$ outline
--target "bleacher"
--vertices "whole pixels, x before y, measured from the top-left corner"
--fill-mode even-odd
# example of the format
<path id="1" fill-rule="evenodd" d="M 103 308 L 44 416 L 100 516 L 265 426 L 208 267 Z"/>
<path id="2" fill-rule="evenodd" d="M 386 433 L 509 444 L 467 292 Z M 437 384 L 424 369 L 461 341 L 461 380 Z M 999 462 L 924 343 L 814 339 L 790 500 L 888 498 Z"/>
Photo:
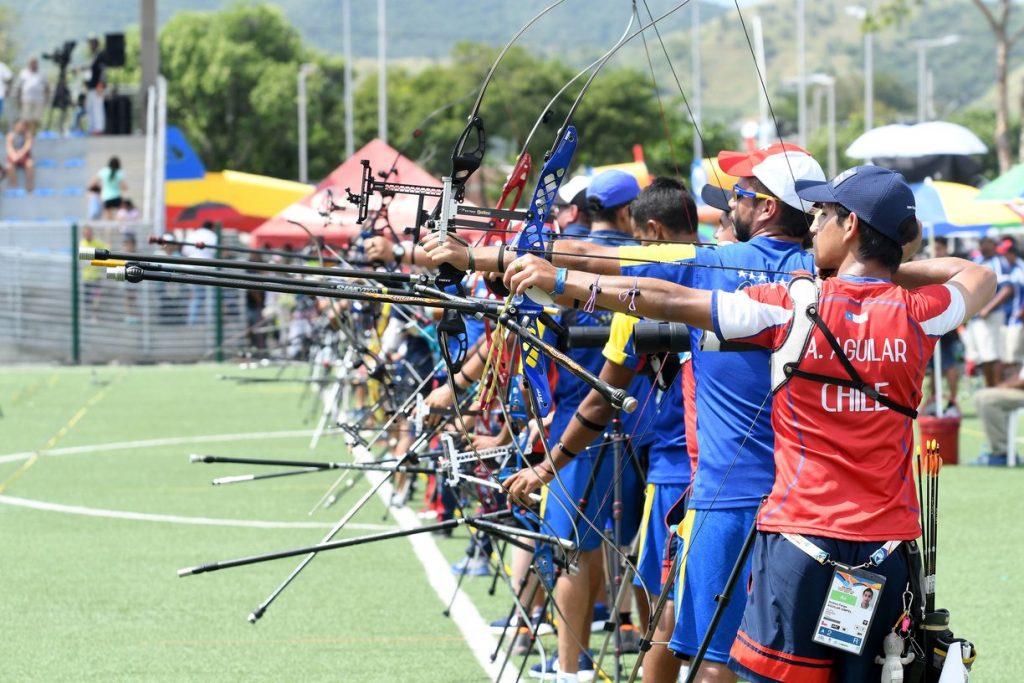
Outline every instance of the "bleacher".
<path id="1" fill-rule="evenodd" d="M 35 222 L 48 221 L 81 222 L 87 217 L 88 202 L 86 188 L 99 169 L 107 164 L 111 156 L 119 156 L 129 190 L 125 195 L 131 198 L 137 207 L 142 207 L 146 136 L 107 136 L 62 138 L 43 132 L 35 139 L 33 152 L 36 168 L 36 187 L 32 193 L 25 192 L 23 175 L 19 173 L 19 188 L 10 188 L 5 178 L 0 196 L 0 222 Z"/>

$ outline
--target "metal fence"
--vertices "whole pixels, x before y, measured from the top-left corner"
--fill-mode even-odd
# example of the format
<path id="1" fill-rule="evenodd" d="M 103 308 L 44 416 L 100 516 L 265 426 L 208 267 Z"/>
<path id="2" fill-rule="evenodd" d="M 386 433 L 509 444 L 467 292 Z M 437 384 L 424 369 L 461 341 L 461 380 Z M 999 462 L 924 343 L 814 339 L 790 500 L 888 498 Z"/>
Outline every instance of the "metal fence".
<path id="1" fill-rule="evenodd" d="M 0 362 L 128 363 L 149 362 L 180 362 L 210 359 L 242 349 L 246 344 L 245 292 L 150 282 L 134 284 L 106 280 L 102 269 L 94 268 L 77 259 L 77 248 L 87 230 L 75 224 L 55 223 L 7 224 L 0 225 L 0 356 Z M 104 224 L 90 225 L 92 239 L 116 249 L 144 253 L 153 249 L 147 243 L 153 227 L 148 224 Z"/>

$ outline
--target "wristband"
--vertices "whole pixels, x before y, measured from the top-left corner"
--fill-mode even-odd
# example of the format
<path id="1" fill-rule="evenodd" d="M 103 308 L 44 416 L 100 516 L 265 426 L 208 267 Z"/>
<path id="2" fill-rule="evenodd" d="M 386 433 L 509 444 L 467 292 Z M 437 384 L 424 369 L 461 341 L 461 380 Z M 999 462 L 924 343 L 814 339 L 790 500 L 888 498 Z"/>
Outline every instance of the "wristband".
<path id="1" fill-rule="evenodd" d="M 553 290 L 552 294 L 557 295 L 555 296 L 564 294 L 566 286 L 566 281 L 568 269 L 563 267 L 564 268 L 557 268 L 556 270 L 554 290 Z"/>
<path id="2" fill-rule="evenodd" d="M 472 246 L 467 245 L 468 261 L 467 270 L 471 273 L 476 271 L 476 266 L 475 257 Z"/>
<path id="3" fill-rule="evenodd" d="M 506 246 L 503 242 L 499 247 L 498 255 L 497 260 L 497 271 L 503 273 L 505 269 L 504 259 Z"/>

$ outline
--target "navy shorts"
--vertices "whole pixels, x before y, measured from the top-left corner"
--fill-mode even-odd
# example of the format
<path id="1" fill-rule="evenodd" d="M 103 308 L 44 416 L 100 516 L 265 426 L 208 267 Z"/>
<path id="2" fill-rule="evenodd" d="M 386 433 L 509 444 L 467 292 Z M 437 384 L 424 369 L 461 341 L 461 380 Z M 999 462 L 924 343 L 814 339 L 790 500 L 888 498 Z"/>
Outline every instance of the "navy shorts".
<path id="1" fill-rule="evenodd" d="M 684 494 L 689 484 L 664 483 L 662 484 L 648 484 L 646 488 L 643 515 L 640 525 L 640 538 L 637 563 L 638 577 L 634 578 L 634 585 L 643 588 L 653 596 L 662 594 L 662 580 L 663 564 L 667 557 L 665 550 L 666 544 L 671 537 L 666 518 L 672 508 Z M 670 585 L 665 587 L 672 593 L 674 587 Z"/>
<path id="2" fill-rule="evenodd" d="M 831 681 L 877 681 L 881 679 L 881 666 L 874 663 L 875 656 L 882 654 L 882 641 L 902 613 L 902 597 L 908 578 L 907 562 L 904 553 L 894 552 L 880 566 L 868 570 L 886 577 L 875 616 L 860 657 L 811 641 L 835 568 L 818 563 L 779 534 L 759 532 L 752 551 L 752 579 L 745 612 L 732 648 L 729 666 L 743 678 L 755 683 L 774 681 L 809 683 L 827 683 Z M 856 542 L 807 536 L 808 540 L 829 553 L 831 559 L 851 565 L 859 565 L 881 546 L 881 542 Z"/>

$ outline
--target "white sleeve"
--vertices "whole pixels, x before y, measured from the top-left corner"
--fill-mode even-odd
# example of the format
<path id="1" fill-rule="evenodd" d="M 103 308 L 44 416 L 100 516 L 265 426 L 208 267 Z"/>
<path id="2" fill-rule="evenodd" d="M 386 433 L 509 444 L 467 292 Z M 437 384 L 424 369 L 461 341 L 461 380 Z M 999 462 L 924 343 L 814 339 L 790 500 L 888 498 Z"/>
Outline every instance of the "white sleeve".
<path id="1" fill-rule="evenodd" d="M 963 322 L 966 311 L 966 305 L 962 294 L 958 288 L 950 284 L 943 285 L 950 292 L 950 302 L 947 308 L 937 315 L 920 323 L 923 330 L 928 336 L 940 336 L 956 328 Z"/>

